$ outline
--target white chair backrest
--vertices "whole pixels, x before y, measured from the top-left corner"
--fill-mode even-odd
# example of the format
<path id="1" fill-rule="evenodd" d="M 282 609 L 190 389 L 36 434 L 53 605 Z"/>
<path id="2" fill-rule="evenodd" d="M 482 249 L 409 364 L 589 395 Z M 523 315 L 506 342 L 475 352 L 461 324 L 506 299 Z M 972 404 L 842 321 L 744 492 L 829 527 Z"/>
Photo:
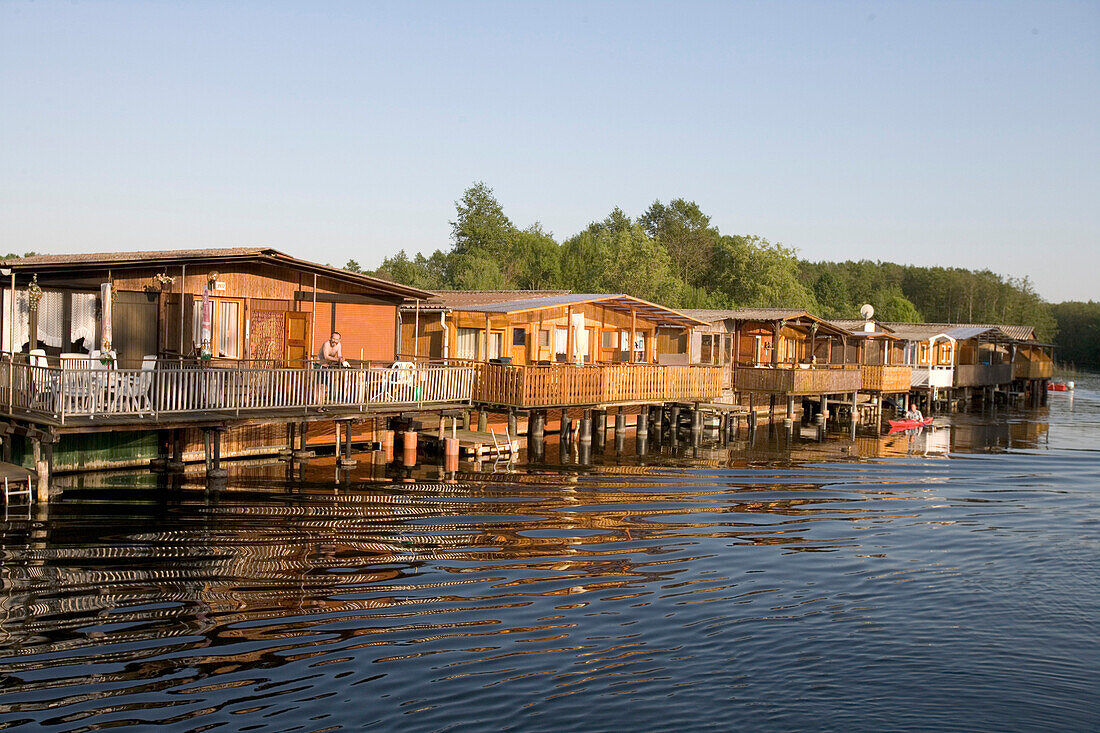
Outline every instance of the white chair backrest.
<path id="1" fill-rule="evenodd" d="M 48 362 L 45 350 L 43 349 L 34 349 L 29 352 L 29 363 L 33 366 L 44 367 L 48 366 Z"/>
<path id="2" fill-rule="evenodd" d="M 90 368 L 91 358 L 89 354 L 79 353 L 62 353 L 60 356 L 60 364 L 63 369 L 85 369 Z"/>
<path id="3" fill-rule="evenodd" d="M 141 369 L 145 371 L 150 371 L 155 370 L 157 361 L 157 355 L 146 355 L 143 357 Z"/>
<path id="4" fill-rule="evenodd" d="M 411 369 L 415 368 L 415 364 L 413 362 L 403 361 L 395 361 L 391 368 L 394 369 Z"/>

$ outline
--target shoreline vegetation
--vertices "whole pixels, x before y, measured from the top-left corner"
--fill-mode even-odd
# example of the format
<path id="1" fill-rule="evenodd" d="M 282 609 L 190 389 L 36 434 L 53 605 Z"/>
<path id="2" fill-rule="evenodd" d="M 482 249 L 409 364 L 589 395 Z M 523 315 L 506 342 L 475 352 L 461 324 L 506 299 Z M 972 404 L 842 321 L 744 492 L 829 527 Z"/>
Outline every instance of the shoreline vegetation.
<path id="1" fill-rule="evenodd" d="M 798 258 L 796 250 L 755 235 L 722 234 L 696 203 L 679 198 L 666 203 L 657 201 L 635 218 L 618 208 L 578 233 L 560 240 L 536 222 L 522 229 L 508 218 L 490 187 L 481 181 L 468 188 L 457 202 L 449 248 L 410 255 L 403 250 L 385 259 L 373 273 L 351 259 L 344 268 L 430 290 L 532 290 L 555 289 L 599 293 L 624 293 L 675 308 L 799 307 L 826 318 L 858 318 L 861 304 L 870 303 L 881 321 L 1011 324 L 1032 325 L 1039 340 L 1056 344 L 1058 362 L 1088 369 L 1100 369 L 1100 302 L 1049 304 L 1038 295 L 1029 279 L 1003 276 L 989 270 L 903 265 L 880 261 L 813 262 Z"/>

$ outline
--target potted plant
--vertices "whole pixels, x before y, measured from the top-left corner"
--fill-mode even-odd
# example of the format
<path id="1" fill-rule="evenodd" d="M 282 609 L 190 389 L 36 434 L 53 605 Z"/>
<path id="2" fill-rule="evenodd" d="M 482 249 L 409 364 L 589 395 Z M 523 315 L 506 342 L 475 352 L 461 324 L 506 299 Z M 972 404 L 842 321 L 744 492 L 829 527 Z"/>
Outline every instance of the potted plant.
<path id="1" fill-rule="evenodd" d="M 37 281 L 37 274 L 32 276 L 32 280 L 28 285 L 27 290 L 28 294 L 29 308 L 33 311 L 37 310 L 38 305 L 43 296 L 43 292 Z"/>

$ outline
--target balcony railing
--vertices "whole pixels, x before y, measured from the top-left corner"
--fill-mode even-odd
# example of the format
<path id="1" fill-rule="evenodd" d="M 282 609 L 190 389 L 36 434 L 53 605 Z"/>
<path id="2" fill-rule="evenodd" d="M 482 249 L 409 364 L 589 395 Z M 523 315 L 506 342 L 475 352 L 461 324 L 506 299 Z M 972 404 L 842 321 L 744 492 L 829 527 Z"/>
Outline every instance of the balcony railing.
<path id="1" fill-rule="evenodd" d="M 905 365 L 862 365 L 861 370 L 861 391 L 874 391 L 886 393 L 900 393 L 907 392 L 911 389 L 912 367 Z"/>
<path id="2" fill-rule="evenodd" d="M 309 369 L 281 368 L 235 368 L 220 366 L 159 365 L 149 369 L 63 368 L 6 361 L 0 362 L 0 404 L 11 412 L 38 415 L 64 422 L 75 418 L 138 417 L 156 420 L 162 417 L 205 412 L 251 416 L 322 407 L 336 411 L 365 411 L 384 406 L 410 406 L 470 403 L 476 373 L 473 366 L 426 365 L 403 368 L 374 367 Z"/>
<path id="3" fill-rule="evenodd" d="M 547 407 L 680 401 L 701 401 L 716 398 L 721 394 L 722 367 L 631 364 L 523 366 L 491 364 L 480 364 L 474 402 L 525 409 Z"/>
<path id="4" fill-rule="evenodd" d="M 1032 361 L 1020 360 L 1013 363 L 1013 375 L 1014 379 L 1049 379 L 1053 377 L 1053 361 Z"/>
<path id="5" fill-rule="evenodd" d="M 919 365 L 912 366 L 911 387 L 916 388 L 948 388 L 953 385 L 954 375 L 954 367 L 950 365 Z"/>
<path id="6" fill-rule="evenodd" d="M 1013 377 L 1013 365 L 1009 363 L 987 365 L 959 365 L 955 367 L 954 380 L 954 387 L 975 387 L 990 386 L 1009 383 Z"/>
<path id="7" fill-rule="evenodd" d="M 734 380 L 734 389 L 739 392 L 759 392 L 798 395 L 816 395 L 857 392 L 861 387 L 860 369 L 859 365 L 851 365 L 801 366 L 781 365 L 777 367 L 755 367 L 737 366 Z"/>

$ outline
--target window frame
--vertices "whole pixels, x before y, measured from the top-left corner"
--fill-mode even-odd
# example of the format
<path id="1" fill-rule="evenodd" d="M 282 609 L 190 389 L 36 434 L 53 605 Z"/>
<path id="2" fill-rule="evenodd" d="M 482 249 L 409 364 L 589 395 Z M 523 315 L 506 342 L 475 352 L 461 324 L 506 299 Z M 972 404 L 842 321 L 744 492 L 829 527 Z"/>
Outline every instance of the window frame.
<path id="1" fill-rule="evenodd" d="M 212 297 L 210 299 L 212 309 L 211 320 L 210 354 L 215 358 L 223 359 L 240 360 L 245 352 L 245 299 L 241 298 Z M 237 327 L 236 350 L 237 356 L 219 356 L 218 351 L 218 344 L 220 336 L 220 318 L 223 303 L 231 303 L 237 305 Z M 201 349 L 201 315 L 202 301 L 201 296 L 195 296 L 192 300 L 193 307 L 192 330 L 192 343 L 194 349 Z"/>

